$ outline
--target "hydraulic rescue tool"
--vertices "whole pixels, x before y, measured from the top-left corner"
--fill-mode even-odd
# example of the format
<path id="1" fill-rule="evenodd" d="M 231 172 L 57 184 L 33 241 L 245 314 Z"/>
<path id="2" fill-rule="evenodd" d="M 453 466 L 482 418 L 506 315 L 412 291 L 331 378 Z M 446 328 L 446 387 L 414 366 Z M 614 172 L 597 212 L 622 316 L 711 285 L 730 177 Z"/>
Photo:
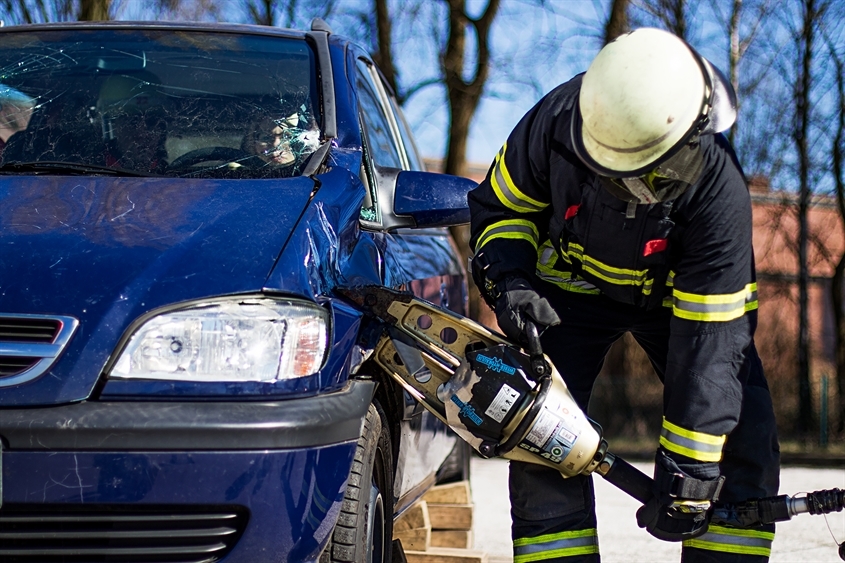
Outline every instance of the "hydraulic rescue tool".
<path id="1" fill-rule="evenodd" d="M 504 337 L 471 320 L 434 305 L 409 293 L 378 286 L 343 287 L 336 291 L 382 323 L 371 358 L 414 398 L 484 457 L 497 457 L 550 466 L 567 477 L 595 472 L 642 503 L 652 498 L 652 479 L 609 451 L 598 424 L 589 419 L 576 403 L 557 370 L 542 352 L 536 327 L 528 322 L 528 354 Z M 845 505 L 845 491 L 835 488 L 793 497 L 783 495 L 734 503 L 713 503 L 709 522 L 743 528 L 787 520 L 800 513 L 823 514 L 842 510 Z M 840 557 L 845 561 L 845 543 L 839 549 Z"/>

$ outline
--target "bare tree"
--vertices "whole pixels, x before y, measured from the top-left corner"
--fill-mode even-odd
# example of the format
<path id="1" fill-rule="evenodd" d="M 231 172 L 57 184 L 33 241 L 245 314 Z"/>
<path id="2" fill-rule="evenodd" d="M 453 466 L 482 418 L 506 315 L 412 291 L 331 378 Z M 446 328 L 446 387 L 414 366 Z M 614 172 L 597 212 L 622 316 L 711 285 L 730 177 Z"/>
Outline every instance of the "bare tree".
<path id="1" fill-rule="evenodd" d="M 105 21 L 111 19 L 111 0 L 79 0 L 78 21 Z"/>
<path id="2" fill-rule="evenodd" d="M 276 0 L 245 0 L 245 7 L 253 23 L 261 25 L 276 26 Z M 289 3 L 295 8 L 296 2 L 293 1 Z"/>
<path id="3" fill-rule="evenodd" d="M 449 11 L 448 35 L 444 49 L 441 53 L 441 66 L 449 107 L 449 131 L 444 168 L 445 173 L 460 175 L 465 173 L 467 139 L 469 135 L 469 127 L 479 104 L 489 73 L 490 47 L 490 30 L 499 7 L 499 0 L 488 0 L 487 4 L 478 17 L 470 17 L 465 0 L 443 0 L 448 3 Z M 467 33 L 473 33 L 476 45 L 476 55 L 471 58 L 466 55 Z"/>
<path id="4" fill-rule="evenodd" d="M 32 2 L 28 0 L 0 0 L 0 4 L 3 8 L 4 17 L 2 18 L 6 24 L 26 24 L 75 20 L 76 10 L 73 0 L 57 0 Z"/>
<path id="5" fill-rule="evenodd" d="M 611 6 L 608 19 L 605 27 L 604 44 L 606 44 L 623 34 L 629 31 L 629 24 L 628 11 L 631 0 L 613 0 Z"/>
<path id="6" fill-rule="evenodd" d="M 810 344 L 808 310 L 809 305 L 808 292 L 809 277 L 808 260 L 808 244 L 809 236 L 808 213 L 812 191 L 810 174 L 812 166 L 810 141 L 813 106 L 812 92 L 815 77 L 814 58 L 816 51 L 817 29 L 828 5 L 825 0 L 799 0 L 800 17 L 795 35 L 796 77 L 793 88 L 793 100 L 795 111 L 793 119 L 792 136 L 797 153 L 799 193 L 797 209 L 799 227 L 798 256 L 799 278 L 798 282 L 799 296 L 798 375 L 799 410 L 797 428 L 801 433 L 813 429 L 814 423 L 810 375 Z"/>
<path id="7" fill-rule="evenodd" d="M 689 0 L 641 0 L 633 2 L 642 14 L 636 19 L 637 23 L 651 23 L 655 22 L 684 40 L 689 41 L 689 28 L 688 15 L 695 12 L 695 7 L 690 5 Z"/>
<path id="8" fill-rule="evenodd" d="M 375 21 L 376 35 L 377 39 L 376 44 L 377 49 L 373 54 L 374 61 L 380 68 L 386 80 L 396 94 L 400 104 L 403 100 L 398 85 L 397 72 L 393 56 L 392 45 L 392 23 L 391 16 L 387 0 L 374 0 L 375 6 Z"/>
<path id="9" fill-rule="evenodd" d="M 740 77 L 740 64 L 765 23 L 770 12 L 771 0 L 763 0 L 757 3 L 756 8 L 743 0 L 731 0 L 727 16 L 718 18 L 726 20 L 728 40 L 728 78 L 738 96 L 740 106 L 742 103 L 744 94 L 751 93 L 759 81 L 752 79 L 741 84 Z M 736 124 L 727 134 L 731 143 L 735 142 L 737 134 Z M 743 20 L 750 20 L 747 31 L 743 33 Z M 754 10 L 752 16 L 748 17 L 749 8 Z M 715 9 L 718 17 L 719 8 L 716 4 Z"/>
<path id="10" fill-rule="evenodd" d="M 831 58 L 834 64 L 836 88 L 836 118 L 831 152 L 832 170 L 838 212 L 845 232 L 845 161 L 845 109 L 845 65 L 841 56 L 836 50 L 835 45 L 829 45 Z M 836 262 L 831 283 L 831 301 L 833 305 L 835 348 L 835 362 L 839 420 L 838 425 L 838 432 L 845 431 L 845 302 L 845 251 Z"/>

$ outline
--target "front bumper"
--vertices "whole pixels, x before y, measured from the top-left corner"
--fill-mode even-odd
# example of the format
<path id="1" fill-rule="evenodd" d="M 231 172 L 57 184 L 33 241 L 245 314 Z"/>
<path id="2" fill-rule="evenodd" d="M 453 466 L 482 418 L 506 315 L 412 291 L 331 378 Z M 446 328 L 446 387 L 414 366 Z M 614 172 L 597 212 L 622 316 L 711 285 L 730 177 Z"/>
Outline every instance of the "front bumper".
<path id="1" fill-rule="evenodd" d="M 0 409 L 0 436 L 9 450 L 66 450 L 73 449 L 96 450 L 242 450 L 316 447 L 357 439 L 375 390 L 375 382 L 354 380 L 338 392 L 297 399 L 268 402 L 202 402 L 85 402 L 54 407 L 19 409 Z"/>
<path id="2" fill-rule="evenodd" d="M 9 529 L 9 522 L 30 510 L 45 510 L 51 514 L 73 514 L 80 523 L 76 528 L 89 534 L 102 529 L 102 523 L 86 524 L 86 515 L 135 508 L 166 514 L 217 512 L 226 507 L 245 516 L 239 531 L 230 537 L 225 562 L 308 561 L 317 558 L 337 519 L 358 436 L 375 388 L 373 382 L 355 381 L 338 393 L 285 401 L 225 403 L 83 403 L 52 408 L 0 410 L 0 435 L 3 439 L 1 528 Z M 118 551 L 131 544 L 130 539 L 88 538 L 84 541 L 71 535 L 60 540 L 27 536 L 27 542 L 0 540 L 0 561 L 75 561 L 73 552 L 92 561 L 104 548 L 118 554 L 102 560 L 133 561 Z M 166 539 L 162 547 L 196 545 L 206 539 Z M 139 545 L 149 546 L 160 540 L 147 537 Z M 144 561 L 159 560 L 145 555 Z"/>

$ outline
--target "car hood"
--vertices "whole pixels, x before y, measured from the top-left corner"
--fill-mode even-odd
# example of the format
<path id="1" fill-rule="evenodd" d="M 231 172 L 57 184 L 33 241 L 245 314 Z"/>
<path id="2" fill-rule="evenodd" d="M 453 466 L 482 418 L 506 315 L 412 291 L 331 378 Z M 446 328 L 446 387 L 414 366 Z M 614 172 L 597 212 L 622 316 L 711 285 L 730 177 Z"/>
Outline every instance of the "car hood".
<path id="1" fill-rule="evenodd" d="M 15 313 L 74 316 L 81 323 L 60 359 L 46 376 L 24 384 L 0 389 L 0 405 L 50 404 L 84 399 L 90 394 L 107 359 L 127 326 L 142 313 L 163 305 L 212 296 L 260 291 L 289 235 L 307 205 L 314 186 L 310 177 L 281 180 L 200 180 L 192 179 L 32 176 L 0 178 L 0 313 Z"/>

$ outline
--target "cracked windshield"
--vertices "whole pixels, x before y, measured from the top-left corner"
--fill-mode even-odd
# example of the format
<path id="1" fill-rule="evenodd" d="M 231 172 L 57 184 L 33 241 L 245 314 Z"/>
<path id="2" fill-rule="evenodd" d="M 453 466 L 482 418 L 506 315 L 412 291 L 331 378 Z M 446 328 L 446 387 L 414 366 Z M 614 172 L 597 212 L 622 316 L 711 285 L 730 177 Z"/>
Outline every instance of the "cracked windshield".
<path id="1" fill-rule="evenodd" d="M 0 172 L 142 175 L 208 178 L 279 178 L 299 175 L 319 143 L 320 136 L 314 56 L 304 40 L 218 33 L 143 32 L 126 30 L 100 31 L 71 31 L 4 34 L 0 49 Z"/>

